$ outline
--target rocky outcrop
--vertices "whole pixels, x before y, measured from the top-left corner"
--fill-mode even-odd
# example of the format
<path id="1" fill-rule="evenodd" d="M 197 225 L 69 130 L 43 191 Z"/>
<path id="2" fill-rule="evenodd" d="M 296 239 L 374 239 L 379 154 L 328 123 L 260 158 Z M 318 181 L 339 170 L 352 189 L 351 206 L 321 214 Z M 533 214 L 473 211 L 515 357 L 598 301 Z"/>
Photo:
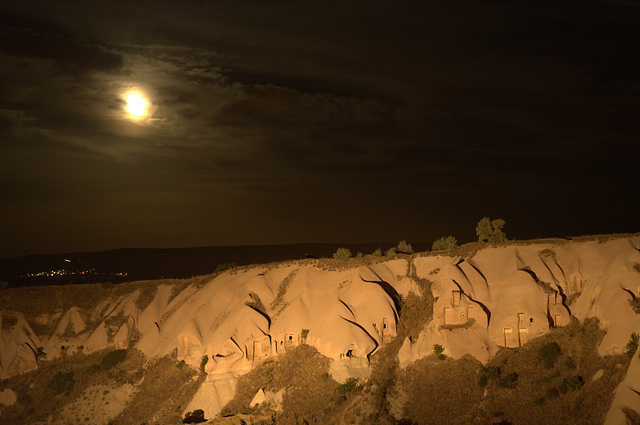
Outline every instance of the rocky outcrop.
<path id="1" fill-rule="evenodd" d="M 316 260 L 235 269 L 182 289 L 176 296 L 174 286 L 160 284 L 151 302 L 141 310 L 136 303 L 137 292 L 110 300 L 89 311 L 74 307 L 47 317 L 58 322 L 52 335 L 35 335 L 25 317 L 4 305 L 3 310 L 17 318 L 12 324 L 2 326 L 0 367 L 3 375 L 8 376 L 36 367 L 44 350 L 47 359 L 77 351 L 90 352 L 110 346 L 117 348 L 136 347 L 149 358 L 173 354 L 197 369 L 206 355 L 207 379 L 189 408 L 204 407 L 207 417 L 213 416 L 234 393 L 236 378 L 264 360 L 276 358 L 299 344 L 308 344 L 333 361 L 330 372 L 340 382 L 350 376 L 367 378 L 370 372 L 369 357 L 396 337 L 401 301 L 412 293 L 420 295 L 424 287 L 414 280 L 429 281 L 434 301 L 432 319 L 415 338 L 405 340 L 398 355 L 402 367 L 431 354 L 435 343 L 443 346 L 445 355 L 456 358 L 469 354 L 486 363 L 500 347 L 518 347 L 556 327 L 595 316 L 607 333 L 598 350 L 601 355 L 620 353 L 632 332 L 640 329 L 640 317 L 631 306 L 631 301 L 640 296 L 640 237 L 634 237 L 605 241 L 516 244 L 485 248 L 464 257 L 441 255 L 419 255 L 335 270 L 324 270 Z"/>

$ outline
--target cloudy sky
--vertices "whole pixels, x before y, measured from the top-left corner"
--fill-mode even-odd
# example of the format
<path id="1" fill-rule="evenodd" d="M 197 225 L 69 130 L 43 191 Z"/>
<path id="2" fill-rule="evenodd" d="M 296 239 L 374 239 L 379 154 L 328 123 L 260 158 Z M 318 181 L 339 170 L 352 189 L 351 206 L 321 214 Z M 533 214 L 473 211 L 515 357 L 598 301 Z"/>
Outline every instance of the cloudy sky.
<path id="1" fill-rule="evenodd" d="M 396 1 L 161 1 L 11 0 L 0 5 L 0 257 L 134 247 L 174 247 L 311 242 L 430 242 L 442 235 L 455 235 L 461 243 L 474 240 L 476 222 L 484 216 L 504 218 L 507 236 L 523 238 L 640 231 L 637 209 L 640 183 L 640 5 L 637 1 L 457 0 L 412 2 Z M 148 100 L 146 115 L 134 118 L 127 110 L 126 93 L 137 92 Z"/>

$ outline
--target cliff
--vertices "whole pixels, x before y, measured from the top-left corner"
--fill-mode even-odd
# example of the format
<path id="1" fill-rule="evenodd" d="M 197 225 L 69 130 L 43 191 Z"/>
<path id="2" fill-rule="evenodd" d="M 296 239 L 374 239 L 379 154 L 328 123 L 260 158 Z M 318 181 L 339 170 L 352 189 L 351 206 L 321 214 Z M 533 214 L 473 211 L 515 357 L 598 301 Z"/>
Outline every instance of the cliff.
<path id="1" fill-rule="evenodd" d="M 485 365 L 504 349 L 522 347 L 555 329 L 596 318 L 604 335 L 596 349 L 600 357 L 622 355 L 632 332 L 640 333 L 640 239 L 638 235 L 603 240 L 573 240 L 507 243 L 499 246 L 469 245 L 453 253 L 433 252 L 391 258 L 368 256 L 343 262 L 327 259 L 294 261 L 239 267 L 220 274 L 187 280 L 140 282 L 110 287 L 95 285 L 43 288 L 8 289 L 1 293 L 0 376 L 4 379 L 34 370 L 59 358 L 80 354 L 87 355 L 109 348 L 139 350 L 148 361 L 169 356 L 207 374 L 183 412 L 202 408 L 208 418 L 214 417 L 236 394 L 238 378 L 268 361 L 278 359 L 300 345 L 311 346 L 330 361 L 329 373 L 338 383 L 353 377 L 365 382 L 371 377 L 371 360 L 388 345 L 397 344 L 396 358 L 403 369 L 432 354 L 436 344 L 443 348 L 442 354 L 452 359 L 473 358 Z M 605 421 L 608 425 L 624 423 L 623 408 L 639 409 L 638 360 L 633 357 L 628 376 L 618 388 Z M 399 328 L 400 320 L 417 299 L 431 314 L 411 330 Z M 136 391 L 127 387 L 127 398 Z"/>

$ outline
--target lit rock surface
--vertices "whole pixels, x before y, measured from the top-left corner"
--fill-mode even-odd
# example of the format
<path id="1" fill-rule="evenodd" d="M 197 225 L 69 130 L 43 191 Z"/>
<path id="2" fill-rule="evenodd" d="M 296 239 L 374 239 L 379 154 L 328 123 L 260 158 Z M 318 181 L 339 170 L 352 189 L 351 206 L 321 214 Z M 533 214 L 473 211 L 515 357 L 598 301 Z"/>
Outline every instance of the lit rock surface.
<path id="1" fill-rule="evenodd" d="M 7 388 L 2 391 L 0 391 L 0 404 L 4 406 L 7 406 L 12 405 L 17 401 L 17 397 L 14 391 L 8 388 Z"/>
<path id="2" fill-rule="evenodd" d="M 625 378 L 619 385 L 617 389 L 613 400 L 605 420 L 605 425 L 625 425 L 629 424 L 623 411 L 624 408 L 631 408 L 640 414 L 640 349 L 638 349 L 632 359 Z M 640 335 L 640 327 L 636 333 Z"/>
<path id="3" fill-rule="evenodd" d="M 327 270 L 312 260 L 242 268 L 223 273 L 208 281 L 188 286 L 172 298 L 172 286 L 160 285 L 151 303 L 141 310 L 136 306 L 137 292 L 101 303 L 92 312 L 73 308 L 60 314 L 37 319 L 57 321 L 56 331 L 51 336 L 36 336 L 22 314 L 15 312 L 16 323 L 3 327 L 0 343 L 0 374 L 6 377 L 37 367 L 36 352 L 42 346 L 49 359 L 75 351 L 92 352 L 106 347 L 123 348 L 134 346 L 151 358 L 177 353 L 177 358 L 198 369 L 204 356 L 208 357 L 207 378 L 186 410 L 204 409 L 207 418 L 214 416 L 235 393 L 236 378 L 261 362 L 276 358 L 299 344 L 309 344 L 332 361 L 330 372 L 339 382 L 351 377 L 367 378 L 370 374 L 369 357 L 387 342 L 395 339 L 399 301 L 411 293 L 421 294 L 416 278 L 430 280 L 433 299 L 433 318 L 421 331 L 418 338 L 404 341 L 398 357 L 402 367 L 433 353 L 433 344 L 443 345 L 445 355 L 456 358 L 469 354 L 486 363 L 501 346 L 517 347 L 555 327 L 596 316 L 607 333 L 597 350 L 603 355 L 622 352 L 631 332 L 640 330 L 640 316 L 633 309 L 629 301 L 640 296 L 640 236 L 600 241 L 519 244 L 484 248 L 463 257 L 440 255 L 405 257 L 374 264 Z M 627 403 L 631 393 L 620 387 L 616 399 Z M 635 359 L 627 378 L 639 381 Z"/>

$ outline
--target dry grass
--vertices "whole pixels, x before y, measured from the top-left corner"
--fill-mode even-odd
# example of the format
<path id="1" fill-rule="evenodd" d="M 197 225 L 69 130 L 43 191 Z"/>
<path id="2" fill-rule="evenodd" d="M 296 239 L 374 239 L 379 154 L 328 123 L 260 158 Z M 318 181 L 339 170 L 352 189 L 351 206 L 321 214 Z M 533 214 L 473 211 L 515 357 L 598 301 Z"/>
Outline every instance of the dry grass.
<path id="1" fill-rule="evenodd" d="M 140 293 L 138 297 L 135 302 L 136 306 L 142 311 L 151 304 L 154 298 L 157 293 L 158 285 L 158 281 L 144 281 L 139 284 Z"/>
<path id="2" fill-rule="evenodd" d="M 481 242 L 471 242 L 458 246 L 455 250 L 451 251 L 442 250 L 436 251 L 429 251 L 413 254 L 417 257 L 430 256 L 449 256 L 453 258 L 459 257 L 464 258 L 471 258 L 481 249 L 492 247 L 521 246 L 543 244 L 564 245 L 570 242 L 580 242 L 595 241 L 602 243 L 612 240 L 635 237 L 639 235 L 626 233 L 624 234 L 613 234 L 593 235 L 575 236 L 563 238 L 543 238 L 524 240 L 513 239 L 495 243 Z"/>
<path id="3" fill-rule="evenodd" d="M 623 410 L 624 413 L 626 418 L 627 424 L 632 425 L 640 425 L 640 413 L 632 408 L 626 407 Z"/>
<path id="4" fill-rule="evenodd" d="M 68 403 L 80 397 L 87 388 L 96 385 L 110 385 L 119 386 L 125 383 L 133 383 L 138 381 L 142 375 L 143 355 L 137 350 L 128 351 L 126 360 L 107 371 L 96 368 L 109 350 L 103 350 L 89 355 L 79 354 L 62 357 L 53 361 L 43 363 L 37 370 L 9 378 L 2 383 L 4 387 L 13 389 L 19 398 L 16 404 L 4 408 L 0 417 L 0 423 L 9 424 L 33 423 L 42 421 Z M 63 391 L 50 384 L 58 373 L 72 374 L 73 385 Z"/>
<path id="5" fill-rule="evenodd" d="M 283 402 L 284 412 L 277 417 L 277 423 L 285 425 L 294 424 L 305 419 L 310 425 L 329 423 L 324 419 L 330 415 L 338 397 L 336 391 L 337 383 L 328 374 L 330 360 L 319 353 L 312 346 L 302 345 L 291 351 L 278 362 L 274 374 L 274 379 L 266 388 L 276 392 L 284 387 L 285 391 Z"/>
<path id="6" fill-rule="evenodd" d="M 268 361 L 254 368 L 249 373 L 238 378 L 236 393 L 233 399 L 229 401 L 222 410 L 220 415 L 225 416 L 239 414 L 248 414 L 254 411 L 249 404 L 258 391 L 267 387 L 273 380 L 276 363 L 272 361 Z"/>
<path id="7" fill-rule="evenodd" d="M 329 359 L 319 354 L 315 348 L 306 345 L 302 345 L 290 351 L 280 359 L 277 363 L 273 362 L 262 364 L 247 374 L 239 378 L 236 396 L 223 408 L 222 415 L 231 415 L 241 413 L 256 415 L 270 415 L 264 408 L 255 409 L 250 407 L 249 403 L 256 393 L 261 388 L 272 391 L 278 391 L 284 388 L 285 392 L 283 399 L 284 412 L 276 416 L 277 425 L 290 425 L 301 424 L 305 421 L 309 424 L 325 424 L 334 423 L 329 419 L 344 399 L 336 391 L 337 383 L 328 376 Z"/>
<path id="8" fill-rule="evenodd" d="M 473 413 L 482 400 L 483 391 L 476 383 L 476 375 L 480 365 L 478 361 L 468 356 L 457 360 L 435 361 L 429 358 L 419 360 L 400 373 L 398 383 L 409 398 L 404 407 L 404 414 L 406 418 L 417 424 L 472 424 Z"/>
<path id="9" fill-rule="evenodd" d="M 270 310 L 274 310 L 278 307 L 284 304 L 284 298 L 291 282 L 297 274 L 299 269 L 295 269 L 289 273 L 281 282 L 278 287 L 277 294 L 270 306 Z"/>
<path id="10" fill-rule="evenodd" d="M 383 345 L 371 358 L 371 364 L 372 372 L 370 381 L 351 403 L 344 409 L 340 415 L 343 422 L 360 424 L 364 425 L 393 424 L 395 420 L 392 415 L 391 399 L 396 395 L 398 379 L 400 372 L 397 355 L 402 345 L 407 337 L 417 339 L 420 332 L 433 316 L 433 298 L 430 288 L 431 282 L 425 279 L 419 279 L 413 269 L 411 276 L 420 288 L 423 295 L 419 297 L 413 293 L 404 298 L 397 328 L 397 336 L 391 341 Z"/>
<path id="11" fill-rule="evenodd" d="M 546 424 L 597 424 L 602 422 L 618 383 L 624 378 L 629 361 L 623 356 L 602 358 L 598 356 L 596 349 L 604 334 L 599 328 L 596 320 L 588 320 L 583 324 L 574 323 L 567 327 L 555 329 L 548 334 L 533 341 L 521 348 L 503 350 L 489 363 L 490 367 L 501 368 L 502 374 L 517 373 L 517 379 L 514 388 L 505 388 L 491 381 L 487 386 L 487 395 L 476 413 L 476 417 L 486 420 L 498 417 L 514 425 L 536 423 L 542 420 Z M 539 357 L 539 347 L 552 342 L 557 343 L 561 348 L 561 354 L 552 369 L 547 370 L 543 361 Z M 581 388 L 574 391 L 563 388 L 563 382 L 577 376 L 581 377 L 585 384 Z M 593 375 L 601 368 L 604 372 L 603 377 L 592 382 Z"/>
<path id="12" fill-rule="evenodd" d="M 2 312 L 2 330 L 5 331 L 11 328 L 16 325 L 18 321 L 17 317 L 13 314 L 9 312 Z"/>
<path id="13" fill-rule="evenodd" d="M 205 377 L 201 376 L 196 382 L 192 378 L 197 373 L 189 367 L 172 359 L 168 355 L 156 361 L 145 370 L 144 379 L 138 388 L 139 390 L 130 401 L 123 412 L 110 423 L 114 425 L 121 425 L 151 423 L 160 424 L 180 424 L 182 420 L 181 413 L 195 393 Z"/>

